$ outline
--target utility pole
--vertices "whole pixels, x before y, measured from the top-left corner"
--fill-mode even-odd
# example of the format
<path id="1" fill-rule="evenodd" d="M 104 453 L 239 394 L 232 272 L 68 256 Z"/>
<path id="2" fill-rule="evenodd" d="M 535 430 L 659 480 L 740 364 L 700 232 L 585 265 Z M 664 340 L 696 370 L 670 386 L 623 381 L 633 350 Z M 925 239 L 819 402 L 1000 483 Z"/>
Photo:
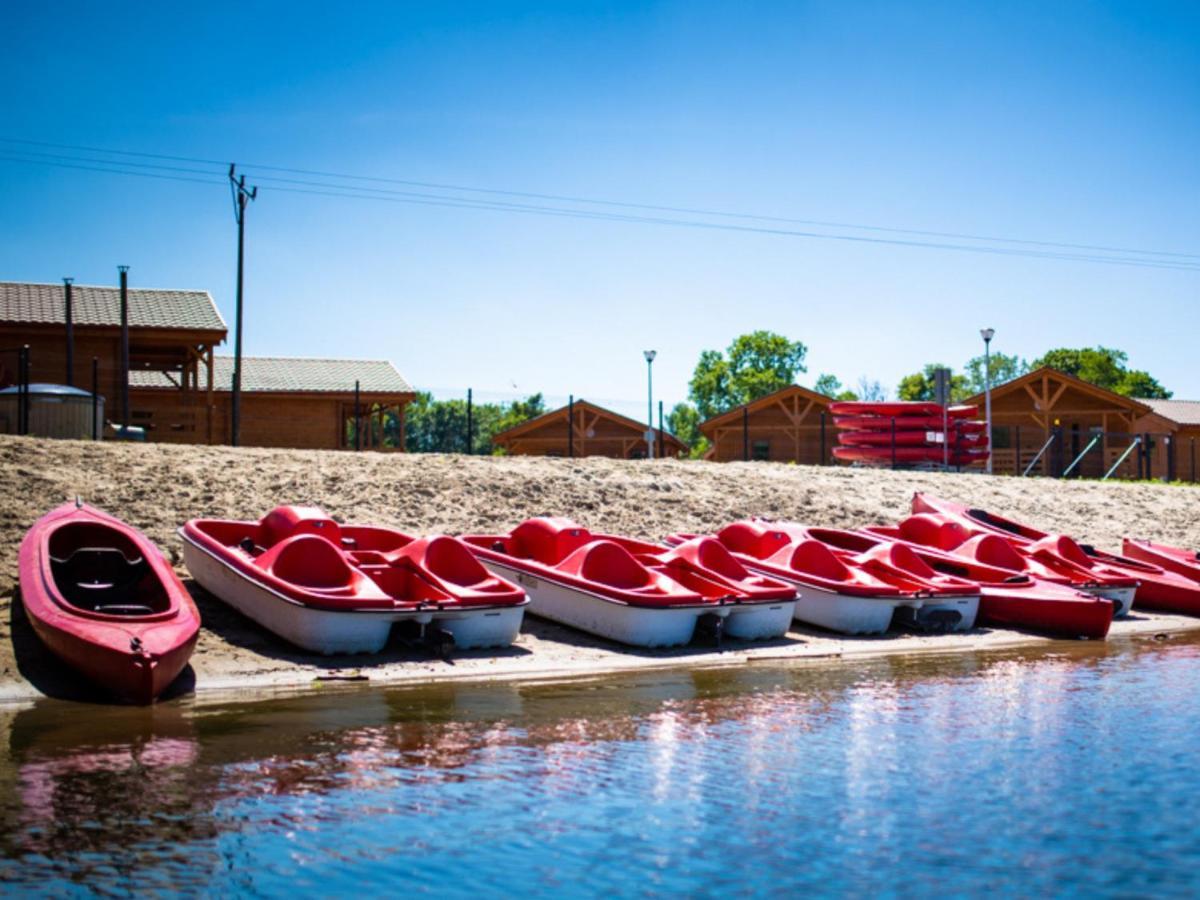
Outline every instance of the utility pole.
<path id="1" fill-rule="evenodd" d="M 235 325 L 235 357 L 232 390 L 231 413 L 231 446 L 239 446 L 240 430 L 240 413 L 243 331 L 243 286 L 244 232 L 245 214 L 247 203 L 254 200 L 257 194 L 257 186 L 247 191 L 244 174 L 239 177 L 235 176 L 235 164 L 231 163 L 229 173 L 234 205 L 235 217 L 238 227 L 238 245 Z"/>
<path id="2" fill-rule="evenodd" d="M 74 343 L 73 320 L 73 307 L 72 288 L 73 278 L 64 277 L 64 307 L 66 338 L 66 378 L 65 385 L 74 387 Z"/>

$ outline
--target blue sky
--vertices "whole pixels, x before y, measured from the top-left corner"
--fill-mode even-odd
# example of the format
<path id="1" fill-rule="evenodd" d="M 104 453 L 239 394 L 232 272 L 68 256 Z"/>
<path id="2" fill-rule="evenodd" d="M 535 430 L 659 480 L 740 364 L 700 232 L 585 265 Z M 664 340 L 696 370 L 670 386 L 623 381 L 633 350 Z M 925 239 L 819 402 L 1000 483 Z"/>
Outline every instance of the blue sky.
<path id="1" fill-rule="evenodd" d="M 1 137 L 460 185 L 878 226 L 1200 254 L 1200 6 L 1156 3 L 492 3 L 474 4 L 205 4 L 11 4 L 0 32 Z M 681 399 L 700 350 L 723 348 L 738 333 L 766 327 L 810 347 L 806 383 L 827 371 L 852 384 L 863 375 L 893 388 L 901 376 L 934 359 L 958 365 L 981 350 L 978 328 L 995 327 L 994 349 L 1032 357 L 1053 346 L 1115 345 L 1184 398 L 1200 398 L 1195 349 L 1199 272 L 368 200 L 281 192 L 265 181 L 247 220 L 246 353 L 389 358 L 419 387 L 584 396 L 638 409 L 645 395 L 644 347 L 656 348 L 655 392 L 669 403 Z M 0 145 L 0 279 L 112 283 L 117 263 L 130 264 L 132 285 L 209 289 L 232 322 L 236 233 L 228 191 L 221 187 L 12 162 L 38 148 Z"/>

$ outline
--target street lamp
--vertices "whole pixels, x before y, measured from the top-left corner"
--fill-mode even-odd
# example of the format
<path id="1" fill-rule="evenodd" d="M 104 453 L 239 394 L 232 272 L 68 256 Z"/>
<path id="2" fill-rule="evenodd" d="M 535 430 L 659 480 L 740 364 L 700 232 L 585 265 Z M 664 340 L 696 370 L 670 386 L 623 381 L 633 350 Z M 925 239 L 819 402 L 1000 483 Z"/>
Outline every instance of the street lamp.
<path id="1" fill-rule="evenodd" d="M 655 350 L 647 350 L 643 352 L 647 363 L 648 389 L 648 426 L 646 434 L 647 446 L 647 459 L 654 459 L 653 403 L 652 400 L 652 364 L 657 355 Z"/>
<path id="2" fill-rule="evenodd" d="M 993 447 L 991 401 L 990 345 L 995 333 L 994 328 L 984 328 L 979 332 L 985 343 L 985 412 L 988 454 L 986 468 L 988 474 L 993 474 Z"/>

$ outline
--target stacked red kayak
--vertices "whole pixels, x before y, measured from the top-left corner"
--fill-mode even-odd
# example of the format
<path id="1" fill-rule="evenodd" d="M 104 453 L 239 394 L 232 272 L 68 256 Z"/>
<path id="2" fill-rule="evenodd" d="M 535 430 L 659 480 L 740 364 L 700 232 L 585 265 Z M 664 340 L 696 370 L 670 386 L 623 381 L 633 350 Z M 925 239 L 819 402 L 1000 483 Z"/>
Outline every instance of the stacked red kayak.
<path id="1" fill-rule="evenodd" d="M 985 462 L 988 456 L 985 422 L 974 419 L 978 409 L 973 406 L 953 406 L 944 411 L 938 404 L 921 402 L 839 402 L 830 405 L 840 444 L 833 451 L 835 457 L 844 461 L 888 464 L 892 462 L 917 463 L 944 463 L 961 466 Z"/>

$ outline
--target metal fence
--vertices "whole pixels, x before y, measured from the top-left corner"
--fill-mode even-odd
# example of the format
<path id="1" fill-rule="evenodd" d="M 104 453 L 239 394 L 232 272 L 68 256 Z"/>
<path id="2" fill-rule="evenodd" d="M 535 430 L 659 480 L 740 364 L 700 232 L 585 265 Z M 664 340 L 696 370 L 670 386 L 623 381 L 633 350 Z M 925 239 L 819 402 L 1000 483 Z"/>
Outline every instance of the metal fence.
<path id="1" fill-rule="evenodd" d="M 1052 428 L 1049 434 L 1037 427 L 997 426 L 993 428 L 993 470 L 999 474 L 1064 478 L 1181 481 L 1195 483 L 1200 479 L 1195 439 L 1160 433 L 1111 432 L 1074 426 Z"/>

